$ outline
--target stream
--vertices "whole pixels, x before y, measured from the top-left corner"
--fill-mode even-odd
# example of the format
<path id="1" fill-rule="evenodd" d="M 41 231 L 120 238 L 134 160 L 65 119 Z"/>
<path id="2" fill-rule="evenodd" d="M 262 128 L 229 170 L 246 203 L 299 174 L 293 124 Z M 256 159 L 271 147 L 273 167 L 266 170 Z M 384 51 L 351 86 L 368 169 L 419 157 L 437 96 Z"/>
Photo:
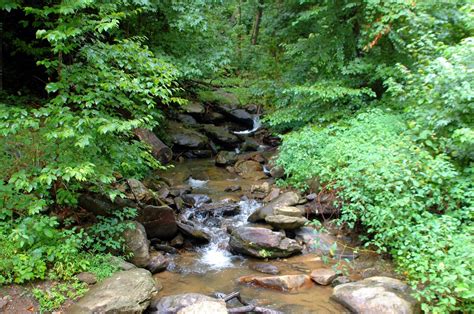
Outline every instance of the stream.
<path id="1" fill-rule="evenodd" d="M 159 297 L 190 292 L 212 295 L 216 293 L 222 293 L 227 294 L 239 290 L 243 300 L 286 313 L 335 313 L 348 312 L 345 308 L 330 299 L 332 288 L 328 286 L 316 286 L 295 292 L 284 292 L 245 285 L 237 283 L 240 276 L 255 275 L 266 276 L 250 268 L 252 264 L 264 262 L 279 267 L 281 275 L 298 274 L 309 274 L 311 270 L 323 267 L 327 267 L 316 254 L 306 254 L 283 259 L 265 261 L 233 254 L 228 249 L 229 236 L 226 230 L 228 226 L 236 227 L 248 224 L 247 218 L 254 210 L 263 204 L 259 201 L 251 198 L 250 190 L 252 185 L 263 183 L 265 179 L 257 181 L 243 178 L 223 168 L 215 166 L 214 159 L 190 159 L 174 164 L 173 168 L 166 172 L 167 179 L 176 185 L 185 183 L 191 186 L 193 195 L 197 198 L 194 208 L 185 209 L 180 215 L 182 219 L 198 222 L 211 237 L 211 243 L 180 250 L 179 254 L 170 255 L 171 262 L 166 271 L 153 275 L 162 283 L 163 289 L 159 292 Z M 202 201 L 207 199 L 201 195 L 209 196 L 212 200 L 212 204 L 218 202 L 224 204 L 228 201 L 237 201 L 240 209 L 239 213 L 233 216 L 213 215 L 202 214 L 199 209 L 203 205 Z M 228 191 L 229 188 L 237 185 L 242 188 L 238 191 Z"/>

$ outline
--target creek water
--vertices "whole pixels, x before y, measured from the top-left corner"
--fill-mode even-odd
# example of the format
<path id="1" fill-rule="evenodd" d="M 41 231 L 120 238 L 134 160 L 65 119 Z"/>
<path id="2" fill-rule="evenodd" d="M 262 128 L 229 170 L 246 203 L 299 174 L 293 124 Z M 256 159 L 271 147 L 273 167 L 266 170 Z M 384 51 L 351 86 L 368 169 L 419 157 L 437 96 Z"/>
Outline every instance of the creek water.
<path id="1" fill-rule="evenodd" d="M 238 277 L 249 275 L 267 276 L 251 269 L 251 264 L 264 261 L 238 255 L 233 255 L 228 249 L 229 236 L 226 230 L 227 226 L 238 226 L 247 224 L 247 216 L 262 204 L 258 201 L 252 199 L 250 191 L 252 185 L 261 184 L 264 180 L 257 181 L 245 179 L 222 168 L 215 166 L 213 159 L 196 159 L 176 163 L 173 169 L 167 171 L 163 174 L 173 185 L 186 184 L 192 186 L 192 193 L 196 195 L 207 195 L 215 202 L 239 202 L 240 212 L 233 216 L 222 216 L 212 217 L 196 214 L 200 205 L 199 199 L 193 208 L 186 209 L 180 214 L 181 218 L 186 219 L 199 223 L 211 236 L 211 240 L 209 244 L 197 246 L 190 250 L 182 250 L 177 254 L 173 256 L 168 270 L 154 275 L 156 279 L 160 281 L 163 287 L 158 295 L 162 296 L 192 292 L 210 295 L 221 293 L 227 294 L 236 291 L 240 291 L 241 297 L 246 301 L 287 313 L 343 313 L 348 311 L 344 308 L 330 299 L 332 288 L 314 285 L 312 288 L 290 293 L 243 285 L 238 283 Z M 320 258 L 313 254 L 306 254 L 285 259 L 271 260 L 266 262 L 279 267 L 281 275 L 298 274 L 308 274 L 314 269 L 328 266 L 323 264 Z M 242 190 L 229 192 L 225 189 L 238 184 Z"/>

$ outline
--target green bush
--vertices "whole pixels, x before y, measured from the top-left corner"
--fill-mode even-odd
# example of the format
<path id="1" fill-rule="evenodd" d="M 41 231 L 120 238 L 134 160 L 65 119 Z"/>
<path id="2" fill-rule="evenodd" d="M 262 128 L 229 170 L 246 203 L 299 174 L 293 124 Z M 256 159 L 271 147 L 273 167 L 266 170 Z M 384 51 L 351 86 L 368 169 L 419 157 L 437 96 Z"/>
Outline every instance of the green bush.
<path id="1" fill-rule="evenodd" d="M 446 155 L 440 154 L 435 157 L 414 143 L 406 128 L 403 116 L 379 110 L 372 110 L 323 129 L 309 127 L 285 136 L 278 162 L 288 174 L 287 183 L 303 188 L 309 179 L 316 177 L 329 188 L 337 191 L 342 213 L 341 221 L 353 226 L 359 220 L 365 227 L 368 234 L 367 243 L 377 246 L 380 251 L 391 253 L 401 270 L 418 290 L 417 297 L 423 300 L 423 307 L 425 311 L 443 312 L 459 310 L 474 310 L 473 298 L 474 284 L 472 280 L 472 267 L 474 263 L 473 220 L 474 196 L 472 183 L 474 178 L 472 168 L 462 171 L 457 170 Z"/>

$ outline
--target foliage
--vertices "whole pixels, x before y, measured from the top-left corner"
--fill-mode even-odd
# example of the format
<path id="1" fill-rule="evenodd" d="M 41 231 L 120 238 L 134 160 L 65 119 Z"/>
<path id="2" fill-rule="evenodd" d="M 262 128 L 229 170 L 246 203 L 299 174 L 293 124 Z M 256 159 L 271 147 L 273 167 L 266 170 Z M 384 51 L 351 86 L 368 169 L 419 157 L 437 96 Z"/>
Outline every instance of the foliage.
<path id="1" fill-rule="evenodd" d="M 33 289 L 32 293 L 39 303 L 41 312 L 48 311 L 52 311 L 59 308 L 67 299 L 75 299 L 80 297 L 84 295 L 87 290 L 87 284 L 75 281 L 73 282 L 61 283 L 55 284 L 48 288 L 43 290 L 38 288 Z"/>
<path id="2" fill-rule="evenodd" d="M 474 202 L 472 169 L 461 172 L 455 168 L 447 156 L 440 154 L 434 157 L 428 152 L 420 148 L 412 139 L 410 132 L 406 131 L 403 116 L 379 110 L 373 110 L 322 129 L 308 127 L 298 132 L 285 136 L 278 162 L 285 168 L 289 183 L 303 187 L 307 180 L 316 176 L 329 188 L 338 191 L 342 213 L 341 221 L 353 225 L 357 220 L 363 223 L 369 236 L 367 243 L 377 246 L 379 250 L 390 252 L 401 269 L 414 286 L 421 284 L 418 297 L 423 298 L 425 310 L 441 312 L 472 309 L 472 292 L 474 288 L 469 267 L 474 261 L 470 253 L 473 249 L 472 226 Z"/>

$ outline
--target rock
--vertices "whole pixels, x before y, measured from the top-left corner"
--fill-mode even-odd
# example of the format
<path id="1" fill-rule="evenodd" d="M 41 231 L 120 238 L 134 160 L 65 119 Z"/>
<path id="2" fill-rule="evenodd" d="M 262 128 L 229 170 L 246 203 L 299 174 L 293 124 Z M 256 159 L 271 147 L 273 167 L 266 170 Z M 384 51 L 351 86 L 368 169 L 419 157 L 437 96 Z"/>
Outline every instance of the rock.
<path id="1" fill-rule="evenodd" d="M 246 179 L 258 180 L 266 178 L 266 176 L 263 171 L 263 168 L 261 164 L 255 161 L 251 160 L 247 160 L 245 161 L 237 162 L 235 166 L 234 167 L 236 172 L 242 177 Z"/>
<path id="2" fill-rule="evenodd" d="M 97 282 L 97 278 L 96 277 L 93 273 L 87 272 L 82 272 L 78 274 L 77 273 L 76 278 L 81 282 L 83 282 L 89 285 L 92 285 L 96 283 Z"/>
<path id="3" fill-rule="evenodd" d="M 128 199 L 125 199 L 118 197 L 116 197 L 113 203 L 108 197 L 98 194 L 93 194 L 81 194 L 78 199 L 79 203 L 79 206 L 94 214 L 94 215 L 109 216 L 116 210 L 126 207 L 136 207 L 137 205 L 136 203 Z"/>
<path id="4" fill-rule="evenodd" d="M 171 187 L 169 190 L 169 194 L 172 196 L 176 197 L 181 196 L 181 195 L 190 193 L 192 189 L 189 185 L 176 185 L 178 186 Z"/>
<path id="5" fill-rule="evenodd" d="M 175 207 L 178 211 L 180 211 L 185 208 L 186 205 L 183 199 L 181 198 L 183 197 L 175 197 L 173 200 Z"/>
<path id="6" fill-rule="evenodd" d="M 177 236 L 170 241 L 170 245 L 174 247 L 178 248 L 182 247 L 184 243 L 184 239 L 180 232 L 179 234 L 178 232 Z"/>
<path id="7" fill-rule="evenodd" d="M 204 131 L 214 142 L 223 146 L 230 147 L 232 147 L 240 143 L 240 139 L 235 135 L 231 133 L 224 127 L 223 127 L 207 124 L 202 127 Z"/>
<path id="8" fill-rule="evenodd" d="M 199 206 L 200 204 L 209 203 L 213 200 L 208 196 L 204 194 L 187 194 L 182 196 L 183 200 L 184 200 L 185 204 L 191 207 Z"/>
<path id="9" fill-rule="evenodd" d="M 191 159 L 194 158 L 208 158 L 212 156 L 212 150 L 204 149 L 198 149 L 194 150 L 187 150 L 184 154 L 184 156 Z"/>
<path id="10" fill-rule="evenodd" d="M 177 230 L 176 217 L 173 209 L 168 206 L 156 206 L 148 205 L 138 210 L 137 221 L 141 223 L 145 228 L 148 237 L 153 238 L 158 238 L 164 240 L 168 240 L 173 238 L 177 234 Z"/>
<path id="11" fill-rule="evenodd" d="M 212 302 L 218 301 L 218 300 L 201 294 L 195 293 L 184 293 L 186 294 L 181 294 L 169 296 L 166 296 L 157 301 L 157 303 L 150 306 L 151 312 L 159 314 L 164 313 L 171 314 L 178 313 L 182 309 L 194 304 L 205 301 Z"/>
<path id="12" fill-rule="evenodd" d="M 278 267 L 274 265 L 266 263 L 254 263 L 250 265 L 250 268 L 256 271 L 263 273 L 269 274 L 276 275 L 280 273 L 280 271 Z"/>
<path id="13" fill-rule="evenodd" d="M 290 206 L 282 206 L 274 209 L 274 214 L 277 215 L 282 215 L 292 217 L 300 217 L 304 214 L 303 213 L 298 207 Z"/>
<path id="14" fill-rule="evenodd" d="M 244 227 L 233 228 L 230 238 L 229 245 L 234 253 L 244 254 L 260 258 L 274 258 L 290 256 L 301 252 L 302 248 L 296 241 L 285 237 L 285 236 L 278 232 L 274 232 L 266 228 Z"/>
<path id="15" fill-rule="evenodd" d="M 231 185 L 233 186 L 226 187 L 224 191 L 227 192 L 232 192 L 241 191 L 242 189 L 240 185 Z"/>
<path id="16" fill-rule="evenodd" d="M 245 276 L 238 279 L 239 283 L 253 284 L 260 287 L 278 290 L 283 291 L 294 291 L 306 288 L 312 288 L 313 284 L 309 276 L 305 275 L 284 275 L 282 276 L 270 276 L 266 277 L 250 276 Z"/>
<path id="17" fill-rule="evenodd" d="M 237 160 L 237 155 L 235 152 L 231 151 L 220 151 L 217 155 L 215 159 L 215 164 L 219 166 L 230 166 L 234 164 Z"/>
<path id="18" fill-rule="evenodd" d="M 305 225 L 308 221 L 306 218 L 302 217 L 295 217 L 280 215 L 270 215 L 265 217 L 265 221 L 273 227 L 277 229 L 292 230 L 298 229 L 299 228 Z"/>
<path id="19" fill-rule="evenodd" d="M 251 222 L 255 222 L 265 220 L 266 216 L 274 214 L 274 209 L 278 207 L 289 206 L 295 205 L 298 203 L 300 196 L 295 192 L 290 191 L 282 194 L 266 205 L 257 209 L 256 211 L 249 216 L 248 221 Z"/>
<path id="20" fill-rule="evenodd" d="M 186 125 L 196 125 L 197 123 L 197 122 L 194 117 L 190 116 L 192 115 L 184 114 L 178 114 L 177 117 L 178 120 L 182 123 Z"/>
<path id="21" fill-rule="evenodd" d="M 334 279 L 331 284 L 333 287 L 344 284 L 352 282 L 352 281 L 349 277 L 345 276 L 339 276 Z"/>
<path id="22" fill-rule="evenodd" d="M 337 273 L 334 270 L 330 269 L 320 268 L 322 269 L 317 269 L 312 271 L 310 275 L 311 279 L 317 283 L 318 284 L 326 286 L 327 285 L 331 284 L 333 280 L 337 277 Z"/>
<path id="23" fill-rule="evenodd" d="M 272 201 L 277 198 L 280 194 L 281 190 L 278 188 L 272 188 L 268 195 L 263 199 L 263 202 L 268 203 Z"/>
<path id="24" fill-rule="evenodd" d="M 147 265 L 146 264 L 146 269 L 150 271 L 153 274 L 166 270 L 169 264 L 169 260 L 162 253 L 154 251 L 150 255 L 150 259 Z"/>
<path id="25" fill-rule="evenodd" d="M 10 298 L 9 296 L 5 296 L 0 298 L 0 311 L 4 312 L 9 302 Z M 6 313 L 5 311 L 4 313 Z"/>
<path id="26" fill-rule="evenodd" d="M 203 114 L 205 111 L 205 107 L 201 104 L 197 102 L 193 101 L 188 101 L 188 103 L 182 106 L 183 111 L 189 114 Z"/>
<path id="27" fill-rule="evenodd" d="M 178 311 L 178 314 L 206 314 L 210 313 L 217 314 L 226 314 L 228 313 L 227 309 L 226 304 L 223 300 L 216 300 L 210 301 L 201 301 L 197 302 Z"/>
<path id="28" fill-rule="evenodd" d="M 253 193 L 261 193 L 268 194 L 270 191 L 270 186 L 268 182 L 265 182 L 259 185 L 252 185 L 251 188 L 250 192 Z"/>
<path id="29" fill-rule="evenodd" d="M 344 284 L 336 286 L 333 291 L 332 298 L 345 306 L 351 311 L 355 313 L 402 313 L 407 314 L 420 312 L 419 306 L 417 302 L 410 294 L 410 288 L 402 282 L 396 279 L 385 277 L 371 277 L 357 282 Z"/>
<path id="30" fill-rule="evenodd" d="M 179 229 L 183 234 L 201 242 L 208 243 L 210 242 L 211 238 L 210 234 L 201 228 L 195 225 L 194 223 L 190 222 L 185 223 L 181 222 L 177 222 Z"/>
<path id="31" fill-rule="evenodd" d="M 128 270 L 136 268 L 136 266 L 131 263 L 124 261 L 123 259 L 116 256 L 110 256 L 110 263 L 117 266 L 119 269 L 124 270 Z"/>
<path id="32" fill-rule="evenodd" d="M 315 193 L 310 193 L 312 194 L 308 194 L 306 197 L 306 198 L 308 201 L 312 201 L 316 199 L 317 198 L 317 194 Z"/>
<path id="33" fill-rule="evenodd" d="M 196 212 L 206 212 L 213 216 L 225 216 L 234 215 L 240 212 L 240 207 L 239 203 L 227 200 L 222 200 L 222 201 L 206 204 L 204 204 L 196 208 Z"/>
<path id="34" fill-rule="evenodd" d="M 244 125 L 249 128 L 253 128 L 254 122 L 254 116 L 243 109 L 228 109 L 223 113 L 226 115 L 232 120 L 236 122 Z"/>
<path id="35" fill-rule="evenodd" d="M 273 178 L 278 179 L 283 178 L 285 174 L 283 167 L 279 166 L 275 166 L 270 169 L 270 174 Z"/>
<path id="36" fill-rule="evenodd" d="M 246 137 L 243 144 L 242 142 L 242 144 L 240 149 L 245 152 L 250 151 L 257 151 L 259 148 L 259 143 L 254 139 L 250 137 Z"/>
<path id="37" fill-rule="evenodd" d="M 225 117 L 223 114 L 213 111 L 211 111 L 202 116 L 202 120 L 208 123 L 216 124 L 217 123 L 223 122 L 225 121 Z"/>
<path id="38" fill-rule="evenodd" d="M 190 149 L 198 149 L 207 147 L 209 141 L 207 137 L 199 132 L 195 130 L 185 127 L 181 124 L 176 122 L 170 122 L 168 126 L 167 132 L 170 139 L 173 144 L 183 148 Z"/>
<path id="39" fill-rule="evenodd" d="M 154 280 L 149 271 L 141 268 L 136 268 L 126 271 L 117 272 L 110 277 L 92 287 L 79 301 L 68 309 L 68 313 L 125 313 L 142 313 L 148 306 L 152 297 L 157 291 Z"/>
<path id="40" fill-rule="evenodd" d="M 304 245 L 305 251 L 309 253 L 314 253 L 326 256 L 330 255 L 337 258 L 353 260 L 358 256 L 352 249 L 348 248 L 344 248 L 343 243 L 339 243 L 336 237 L 332 235 L 325 233 L 320 232 L 310 227 L 303 227 L 296 231 L 296 235 L 295 239 L 300 243 Z M 333 246 L 337 242 L 335 251 Z"/>
<path id="41" fill-rule="evenodd" d="M 175 248 L 169 245 L 165 244 L 163 244 L 158 242 L 156 243 L 152 243 L 152 246 L 158 251 L 164 252 L 172 254 L 177 254 L 178 252 Z"/>
<path id="42" fill-rule="evenodd" d="M 126 251 L 133 254 L 130 261 L 138 267 L 144 267 L 147 265 L 150 258 L 149 251 L 149 243 L 145 229 L 143 225 L 137 222 L 133 221 L 134 228 L 128 229 L 124 231 L 123 236 L 125 243 Z"/>
<path id="43" fill-rule="evenodd" d="M 137 201 L 146 202 L 151 199 L 153 198 L 151 191 L 147 189 L 143 183 L 138 180 L 134 179 L 127 179 L 127 183 L 129 187 L 131 192 L 127 196 L 129 199 Z"/>

